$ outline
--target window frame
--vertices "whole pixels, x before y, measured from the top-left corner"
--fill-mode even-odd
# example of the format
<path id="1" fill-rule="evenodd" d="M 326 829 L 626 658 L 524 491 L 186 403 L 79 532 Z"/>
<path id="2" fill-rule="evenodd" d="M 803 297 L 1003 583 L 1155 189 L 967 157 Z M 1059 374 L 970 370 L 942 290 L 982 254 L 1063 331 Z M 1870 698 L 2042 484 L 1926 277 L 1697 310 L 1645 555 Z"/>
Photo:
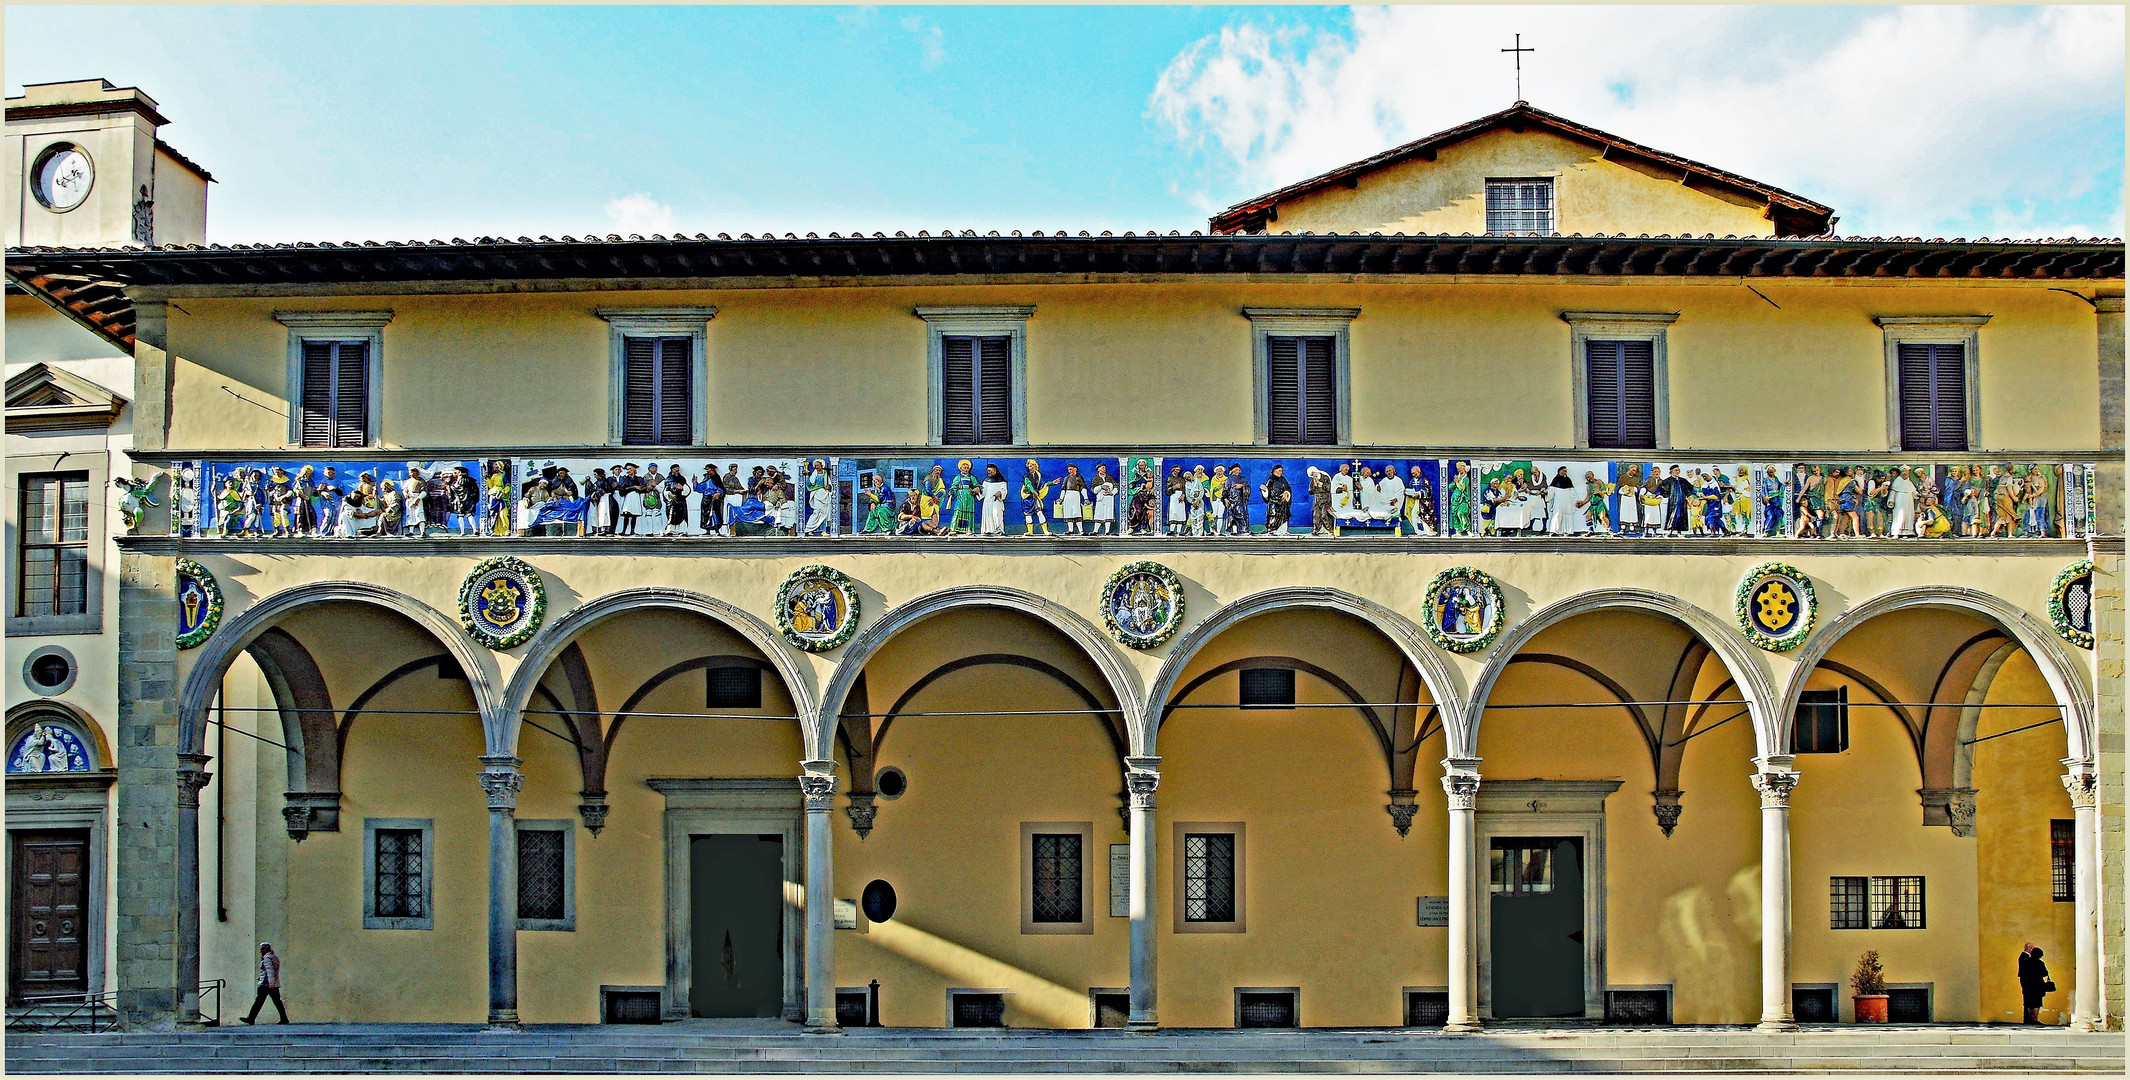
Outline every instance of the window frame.
<path id="1" fill-rule="evenodd" d="M 435 851 L 433 818 L 365 818 L 363 822 L 363 865 L 362 924 L 364 929 L 405 930 L 432 930 L 435 926 L 436 895 L 434 889 Z M 377 833 L 381 830 L 420 831 L 422 838 L 422 878 L 425 904 L 422 916 L 380 916 L 376 909 Z"/>
<path id="2" fill-rule="evenodd" d="M 363 447 L 379 447 L 381 440 L 383 328 L 395 318 L 392 310 L 334 311 L 274 311 L 271 317 L 288 328 L 287 367 L 284 397 L 288 414 L 287 447 L 302 448 L 303 354 L 306 343 L 366 343 L 367 388 Z"/>
<path id="3" fill-rule="evenodd" d="M 1668 366 L 1668 329 L 1680 319 L 1680 312 L 1587 311 L 1567 310 L 1558 315 L 1570 328 L 1569 366 L 1575 449 L 1591 449 L 1587 349 L 1589 342 L 1620 341 L 1646 341 L 1652 344 L 1652 362 L 1654 447 L 1639 452 L 1671 450 Z"/>
<path id="4" fill-rule="evenodd" d="M 575 847 L 575 821 L 570 819 L 515 819 L 516 832 L 554 832 L 562 834 L 562 891 L 563 913 L 560 919 L 541 919 L 525 917 L 522 913 L 522 896 L 515 928 L 522 931 L 574 931 L 576 914 L 575 893 L 576 866 Z"/>
<path id="5" fill-rule="evenodd" d="M 709 408 L 708 326 L 719 310 L 714 306 L 651 306 L 643 307 L 600 307 L 594 313 L 608 324 L 610 363 L 607 445 L 618 448 L 632 445 L 624 442 L 628 338 L 669 338 L 682 337 L 690 339 L 690 446 L 706 446 L 710 429 Z"/>
<path id="6" fill-rule="evenodd" d="M 1172 826 L 1172 933 L 1247 933 L 1246 880 L 1247 860 L 1246 825 L 1241 822 L 1174 822 Z M 1187 919 L 1186 880 L 1187 873 L 1186 840 L 1189 835 L 1231 833 L 1234 838 L 1234 920 L 1225 922 L 1191 921 Z"/>
<path id="7" fill-rule="evenodd" d="M 10 554 L 12 565 L 9 611 L 13 619 L 46 621 L 77 620 L 88 614 L 91 607 L 100 606 L 100 598 L 91 590 L 90 557 L 98 538 L 92 523 L 100 493 L 91 487 L 92 474 L 83 468 L 21 474 L 15 476 L 14 527 Z M 50 542 L 31 542 L 27 529 L 28 489 L 32 481 L 50 481 L 59 487 L 57 522 Z M 28 554 L 33 550 L 52 550 L 52 584 L 49 595 L 55 611 L 37 615 L 26 614 L 22 609 L 31 597 L 26 585 Z M 57 611 L 63 583 L 63 551 L 81 550 L 83 608 L 79 612 Z M 64 540 L 67 502 L 65 487 L 80 483 L 83 502 L 80 524 L 82 537 L 79 541 Z"/>
<path id="8" fill-rule="evenodd" d="M 1027 376 L 1026 324 L 1036 312 L 1036 304 L 1023 305 L 916 305 L 911 311 L 927 324 L 927 446 L 944 446 L 945 422 L 944 392 L 945 383 L 943 338 L 950 336 L 1008 337 L 1010 350 L 1011 442 L 985 445 L 1025 445 L 1029 444 L 1026 401 Z"/>
<path id="9" fill-rule="evenodd" d="M 1091 822 L 1053 822 L 1022 822 L 1020 828 L 1021 871 L 1020 933 L 1032 935 L 1085 935 L 1093 933 L 1094 918 L 1093 901 L 1093 874 L 1090 861 L 1094 846 L 1092 840 L 1093 827 Z M 1035 867 L 1034 840 L 1039 835 L 1077 835 L 1080 839 L 1080 918 L 1077 922 L 1037 921 L 1034 917 Z M 1106 861 L 1102 868 L 1106 874 Z"/>
<path id="10" fill-rule="evenodd" d="M 2075 819 L 2050 819 L 2051 894 L 2054 903 L 2075 903 L 2077 858 L 2076 850 L 2077 824 Z M 2057 870 L 2060 865 L 2063 871 L 2059 890 Z"/>
<path id="11" fill-rule="evenodd" d="M 1800 754 L 1817 754 L 1846 753 L 1850 746 L 1848 686 L 1843 685 L 1835 688 L 1818 688 L 1801 691 L 1797 704 L 1797 711 L 1792 714 L 1790 752 L 1793 757 Z M 1807 705 L 1824 705 L 1830 702 L 1808 701 L 1805 696 L 1809 694 L 1835 694 L 1837 699 L 1832 703 L 1838 707 L 1837 734 L 1838 749 L 1831 750 L 1817 749 L 1807 750 L 1800 747 L 1799 735 L 1805 729 L 1797 720 Z"/>
<path id="12" fill-rule="evenodd" d="M 1270 337 L 1331 337 L 1334 342 L 1334 376 L 1335 442 L 1330 446 L 1343 447 L 1352 446 L 1350 324 L 1361 315 L 1362 308 L 1327 308 L 1243 307 L 1240 312 L 1252 325 L 1253 371 L 1253 445 L 1274 446 L 1269 439 Z M 1326 444 L 1296 444 L 1308 447 L 1318 447 Z"/>
<path id="13" fill-rule="evenodd" d="M 106 602 L 104 575 L 111 549 L 105 525 L 109 518 L 108 503 L 103 493 L 109 490 L 111 454 L 105 449 L 66 453 L 60 461 L 61 454 L 40 452 L 10 455 L 6 463 L 6 483 L 12 492 L 4 516 L 4 540 L 10 568 L 3 576 L 6 583 L 4 617 L 5 637 L 93 635 L 103 633 Z M 21 487 L 25 477 L 77 472 L 86 472 L 89 495 L 87 502 L 88 553 L 85 583 L 87 610 L 81 614 L 20 616 L 22 529 Z M 55 463 L 66 468 L 52 468 Z"/>
<path id="14" fill-rule="evenodd" d="M 1528 176 L 1490 176 L 1483 179 L 1481 204 L 1483 236 L 1560 236 L 1560 207 L 1557 175 L 1532 175 Z M 1550 226 L 1548 230 L 1495 231 L 1489 218 L 1494 211 L 1489 204 L 1493 186 L 1497 184 L 1529 184 L 1544 183 L 1548 194 L 1548 214 Z M 1532 211 L 1503 211 L 1511 213 L 1526 213 Z"/>
<path id="15" fill-rule="evenodd" d="M 1873 320 L 1882 330 L 1886 370 L 1885 399 L 1888 451 L 1902 452 L 1899 349 L 1902 344 L 1955 344 L 1963 346 L 1967 417 L 1967 450 L 1925 451 L 1929 453 L 1973 452 L 1982 448 L 1979 330 L 1992 319 L 1991 315 L 1910 316 L 1878 315 Z"/>

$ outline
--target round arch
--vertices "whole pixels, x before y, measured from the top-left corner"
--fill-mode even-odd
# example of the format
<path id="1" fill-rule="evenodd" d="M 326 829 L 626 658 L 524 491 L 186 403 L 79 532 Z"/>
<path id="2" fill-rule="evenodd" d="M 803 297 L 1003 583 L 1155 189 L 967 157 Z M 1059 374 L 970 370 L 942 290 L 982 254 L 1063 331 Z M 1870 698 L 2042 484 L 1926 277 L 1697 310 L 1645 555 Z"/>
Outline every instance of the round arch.
<path id="1" fill-rule="evenodd" d="M 1812 672 L 1847 633 L 1878 615 L 1914 608 L 1950 609 L 1979 616 L 1999 627 L 2029 653 L 2062 708 L 2066 725 L 2068 758 L 2088 763 L 2095 759 L 2093 702 L 2090 689 L 2077 673 L 2078 665 L 2055 634 L 2023 610 L 1995 596 L 1959 586 L 1935 585 L 1896 590 L 1859 603 L 1826 624 L 1801 650 L 1771 729 L 1776 737 L 1773 745 L 1788 746 L 1791 719 Z"/>
<path id="2" fill-rule="evenodd" d="M 545 672 L 576 637 L 607 619 L 633 611 L 668 610 L 699 614 L 739 634 L 764 655 L 785 686 L 810 746 L 812 742 L 811 717 L 814 713 L 812 686 L 805 669 L 772 628 L 758 618 L 722 600 L 687 590 L 665 587 L 647 587 L 612 593 L 584 604 L 549 625 L 529 644 L 502 698 L 501 713 L 508 735 L 508 747 L 497 752 L 513 752 L 522 726 L 519 722 Z"/>
<path id="3" fill-rule="evenodd" d="M 1464 704 L 1455 669 L 1430 645 L 1420 627 L 1402 615 L 1369 601 L 1337 589 L 1295 586 L 1263 590 L 1224 606 L 1192 629 L 1173 646 L 1155 678 L 1143 712 L 1144 729 L 1135 729 L 1136 754 L 1154 755 L 1162 715 L 1180 677 L 1194 656 L 1223 631 L 1249 618 L 1270 612 L 1300 608 L 1334 611 L 1357 618 L 1385 635 L 1415 668 L 1440 712 L 1446 737 L 1463 727 Z"/>
<path id="4" fill-rule="evenodd" d="M 1136 736 L 1141 722 L 1137 675 L 1107 637 L 1086 618 L 1034 593 L 1000 586 L 970 586 L 938 591 L 905 602 L 859 633 L 843 650 L 821 700 L 815 724 L 807 736 L 812 759 L 832 760 L 839 715 L 850 689 L 873 656 L 902 630 L 938 615 L 964 608 L 992 608 L 1022 612 L 1048 624 L 1079 646 L 1100 671 L 1124 715 L 1126 730 Z"/>
<path id="5" fill-rule="evenodd" d="M 38 698 L 25 701 L 7 709 L 5 716 L 4 746 L 0 746 L 0 752 L 12 753 L 15 742 L 31 725 L 42 720 L 55 720 L 77 733 L 94 759 L 91 763 L 91 770 L 111 770 L 117 767 L 116 758 L 101 726 L 85 709 L 65 700 L 49 698 Z"/>
<path id="6" fill-rule="evenodd" d="M 496 710 L 495 665 L 492 654 L 474 644 L 458 624 L 420 601 L 392 589 L 369 583 L 343 580 L 316 582 L 285 590 L 257 602 L 222 627 L 201 646 L 186 677 L 180 697 L 179 742 L 180 752 L 203 754 L 206 713 L 224 674 L 237 655 L 286 617 L 309 607 L 331 603 L 355 603 L 376 607 L 403 616 L 425 630 L 449 651 L 466 677 L 482 719 L 486 745 L 495 753 L 502 727 Z"/>
<path id="7" fill-rule="evenodd" d="M 1779 753 L 1769 747 L 1787 746 L 1786 734 L 1781 741 L 1768 707 L 1775 697 L 1772 680 L 1753 652 L 1757 651 L 1725 623 L 1698 606 L 1670 595 L 1630 587 L 1589 591 L 1554 602 L 1538 610 L 1503 635 L 1479 676 L 1463 718 L 1462 730 L 1452 729 L 1450 743 L 1455 757 L 1477 757 L 1479 727 L 1493 687 L 1519 651 L 1546 628 L 1579 615 L 1610 610 L 1636 610 L 1662 615 L 1682 624 L 1718 655 L 1745 701 L 1755 725 L 1756 741 L 1761 756 Z"/>

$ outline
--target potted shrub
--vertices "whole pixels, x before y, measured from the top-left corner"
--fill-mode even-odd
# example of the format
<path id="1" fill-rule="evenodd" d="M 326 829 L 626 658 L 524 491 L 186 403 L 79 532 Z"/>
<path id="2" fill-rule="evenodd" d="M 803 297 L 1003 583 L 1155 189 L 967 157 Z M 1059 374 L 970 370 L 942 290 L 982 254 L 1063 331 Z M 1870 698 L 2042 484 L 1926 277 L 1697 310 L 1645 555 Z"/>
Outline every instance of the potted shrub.
<path id="1" fill-rule="evenodd" d="M 1886 1023 L 1888 1016 L 1888 1001 L 1880 958 L 1877 950 L 1867 950 L 1861 956 L 1850 980 L 1852 989 L 1855 1021 L 1859 1023 Z"/>

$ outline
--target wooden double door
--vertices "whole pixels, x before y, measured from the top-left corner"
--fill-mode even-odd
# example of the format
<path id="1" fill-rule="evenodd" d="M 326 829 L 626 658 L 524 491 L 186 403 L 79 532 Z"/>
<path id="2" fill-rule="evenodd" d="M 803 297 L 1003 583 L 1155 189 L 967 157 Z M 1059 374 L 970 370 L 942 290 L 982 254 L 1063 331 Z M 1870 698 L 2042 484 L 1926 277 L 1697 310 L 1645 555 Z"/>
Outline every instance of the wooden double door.
<path id="1" fill-rule="evenodd" d="M 10 831 L 9 954 L 7 997 L 10 1002 L 45 994 L 86 992 L 88 936 L 96 931 L 88 923 L 90 876 L 90 837 L 87 829 Z"/>

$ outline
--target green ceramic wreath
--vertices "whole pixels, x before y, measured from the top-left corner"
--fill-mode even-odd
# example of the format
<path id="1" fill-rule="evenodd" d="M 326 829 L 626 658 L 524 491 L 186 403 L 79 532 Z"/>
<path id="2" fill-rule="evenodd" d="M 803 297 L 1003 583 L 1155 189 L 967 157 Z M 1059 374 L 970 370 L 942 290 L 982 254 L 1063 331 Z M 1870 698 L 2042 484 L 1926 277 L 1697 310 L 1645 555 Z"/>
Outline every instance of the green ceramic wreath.
<path id="1" fill-rule="evenodd" d="M 2048 612 L 2052 626 L 2061 637 L 2078 647 L 2090 650 L 2094 648 L 2094 637 L 2091 631 L 2092 619 L 2092 601 L 2091 576 L 2094 572 L 2093 562 L 2082 560 L 2067 566 L 2056 575 L 2049 594 Z M 2068 605 L 2069 596 L 2074 586 L 2081 580 L 2086 581 L 2086 628 L 2081 628 L 2072 620 Z"/>
<path id="2" fill-rule="evenodd" d="M 514 556 L 502 555 L 482 560 L 465 576 L 458 594 L 458 618 L 464 630 L 490 649 L 505 650 L 524 644 L 536 633 L 544 619 L 546 600 L 543 578 L 535 568 Z"/>
<path id="3" fill-rule="evenodd" d="M 826 652 L 845 645 L 857 631 L 861 616 L 860 600 L 852 580 L 842 572 L 826 565 L 812 564 L 793 571 L 779 587 L 774 606 L 778 630 L 795 646 L 808 652 Z M 822 589 L 832 594 L 830 606 L 841 604 L 840 614 L 821 606 Z M 801 600 L 815 601 L 811 606 L 800 608 Z"/>
<path id="4" fill-rule="evenodd" d="M 1485 571 L 1469 566 L 1452 566 L 1437 573 L 1431 580 L 1424 595 L 1425 629 L 1431 640 L 1448 651 L 1463 654 L 1483 651 L 1497 639 L 1505 622 L 1505 597 L 1499 582 Z M 1445 619 L 1458 617 L 1458 610 L 1445 590 L 1460 582 L 1480 590 L 1482 601 L 1479 614 L 1481 624 L 1476 631 L 1454 632 L 1445 628 Z"/>
<path id="5" fill-rule="evenodd" d="M 1099 597 L 1099 605 L 1105 629 L 1120 643 L 1135 649 L 1151 649 L 1169 640 L 1181 626 L 1185 609 L 1185 594 L 1182 580 L 1173 570 L 1158 562 L 1143 560 L 1125 564 L 1108 578 Z"/>
<path id="6" fill-rule="evenodd" d="M 1746 638 L 1758 647 L 1771 652 L 1786 652 L 1798 646 L 1808 637 L 1816 621 L 1817 607 L 1816 591 L 1811 578 L 1798 568 L 1784 562 L 1767 562 L 1753 567 L 1741 580 L 1735 593 L 1734 608 L 1737 624 Z"/>
<path id="7" fill-rule="evenodd" d="M 224 597 L 214 576 L 201 564 L 194 560 L 180 557 L 175 562 L 180 607 L 179 616 L 179 633 L 174 641 L 179 650 L 189 650 L 205 642 L 217 628 L 224 610 Z M 195 618 L 188 620 L 186 612 L 185 584 L 188 580 L 196 582 L 204 595 L 201 603 L 203 608 Z"/>

